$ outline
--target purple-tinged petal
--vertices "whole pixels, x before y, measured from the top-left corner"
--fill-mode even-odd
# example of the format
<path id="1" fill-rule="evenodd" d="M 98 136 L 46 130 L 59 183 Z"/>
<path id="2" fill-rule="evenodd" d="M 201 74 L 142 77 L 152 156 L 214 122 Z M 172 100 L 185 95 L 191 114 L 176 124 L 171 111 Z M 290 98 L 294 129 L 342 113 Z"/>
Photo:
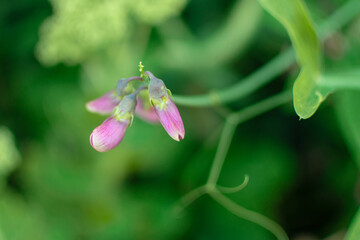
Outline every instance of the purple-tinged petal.
<path id="1" fill-rule="evenodd" d="M 166 107 L 163 109 L 157 106 L 155 106 L 156 112 L 159 118 L 161 123 L 167 132 L 174 140 L 179 141 L 184 138 L 185 134 L 185 131 L 183 123 L 181 117 L 177 108 L 173 101 L 169 98 L 166 103 Z"/>
<path id="2" fill-rule="evenodd" d="M 104 121 L 101 125 L 94 129 L 90 137 L 90 143 L 92 147 L 96 150 L 100 152 L 105 152 L 111 150 L 119 144 L 123 138 L 127 128 L 130 124 L 130 120 L 116 120 L 116 117 L 111 116 Z"/>
<path id="3" fill-rule="evenodd" d="M 94 100 L 89 102 L 86 105 L 86 109 L 87 107 L 88 111 L 101 114 L 108 114 L 112 113 L 113 109 L 118 105 L 120 101 L 116 96 L 116 94 L 114 90 L 110 91 L 104 95 Z"/>
<path id="4" fill-rule="evenodd" d="M 169 98 L 167 102 L 166 110 L 173 121 L 174 126 L 177 130 L 181 138 L 179 139 L 183 139 L 185 135 L 185 131 L 182 119 L 178 110 L 174 102 Z"/>
<path id="5" fill-rule="evenodd" d="M 149 106 L 145 107 L 143 101 L 142 103 L 141 99 L 138 99 L 135 112 L 140 118 L 150 123 L 158 123 L 159 121 L 159 119 L 156 113 L 154 108 L 149 104 Z"/>

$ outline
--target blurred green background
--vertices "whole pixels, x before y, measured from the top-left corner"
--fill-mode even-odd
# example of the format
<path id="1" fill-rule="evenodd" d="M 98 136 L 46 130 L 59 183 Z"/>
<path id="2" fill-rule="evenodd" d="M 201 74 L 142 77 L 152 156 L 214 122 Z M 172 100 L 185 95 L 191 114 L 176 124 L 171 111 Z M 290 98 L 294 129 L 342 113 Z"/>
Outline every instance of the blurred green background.
<path id="1" fill-rule="evenodd" d="M 105 0 L 19 0 L 0 2 L 0 240 L 35 239 L 69 240 L 74 239 L 199 239 L 238 239 L 259 240 L 274 239 L 273 235 L 259 226 L 234 216 L 207 196 L 198 199 L 179 216 L 174 214 L 173 205 L 187 192 L 205 183 L 215 152 L 223 120 L 221 113 L 226 108 L 237 110 L 291 86 L 298 72 L 296 65 L 254 94 L 220 109 L 179 107 L 186 130 L 186 138 L 179 143 L 172 140 L 160 125 L 151 125 L 136 118 L 120 146 L 106 153 L 98 153 L 89 145 L 89 135 L 105 118 L 85 111 L 85 103 L 114 88 L 118 79 L 138 75 L 138 63 L 142 60 L 146 70 L 150 70 L 164 81 L 174 94 L 183 95 L 199 94 L 229 86 L 260 67 L 290 45 L 289 37 L 283 27 L 254 0 Z M 360 161 L 360 96 L 358 91 L 334 93 L 311 119 L 299 121 L 291 104 L 265 114 L 239 126 L 231 145 L 220 179 L 222 185 L 233 186 L 241 182 L 246 173 L 251 179 L 247 188 L 229 197 L 243 206 L 261 213 L 278 222 L 294 240 L 323 239 L 332 235 L 334 240 L 341 239 L 360 202 L 358 168 Z M 360 66 L 360 15 L 344 28 L 326 39 L 323 48 L 327 66 Z M 307 4 L 316 26 L 347 1 L 344 0 L 308 0 Z"/>

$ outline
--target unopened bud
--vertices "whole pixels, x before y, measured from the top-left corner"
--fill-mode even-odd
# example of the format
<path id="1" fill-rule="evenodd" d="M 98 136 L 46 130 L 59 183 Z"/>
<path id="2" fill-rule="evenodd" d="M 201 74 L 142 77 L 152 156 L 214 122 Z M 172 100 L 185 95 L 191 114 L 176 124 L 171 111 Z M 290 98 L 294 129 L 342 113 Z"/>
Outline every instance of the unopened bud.
<path id="1" fill-rule="evenodd" d="M 156 78 L 150 71 L 145 72 L 150 78 L 149 89 L 149 93 L 150 101 L 153 105 L 156 113 L 158 116 L 160 121 L 164 128 L 167 132 L 174 140 L 179 141 L 184 138 L 185 134 L 185 129 L 181 117 L 177 108 L 174 102 L 169 98 L 170 91 L 166 87 L 164 83 L 161 79 Z"/>

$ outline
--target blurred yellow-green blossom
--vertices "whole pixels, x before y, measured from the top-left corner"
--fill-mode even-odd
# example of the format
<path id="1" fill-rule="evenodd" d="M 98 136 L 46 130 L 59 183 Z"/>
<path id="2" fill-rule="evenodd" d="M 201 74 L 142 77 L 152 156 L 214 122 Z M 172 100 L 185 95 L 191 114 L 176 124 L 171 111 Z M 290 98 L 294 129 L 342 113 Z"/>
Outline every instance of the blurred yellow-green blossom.
<path id="1" fill-rule="evenodd" d="M 185 5 L 186 0 L 143 0 L 139 1 L 123 0 L 108 0 L 104 1 L 94 0 L 52 0 L 53 14 L 43 24 L 40 30 L 40 40 L 37 46 L 36 54 L 39 60 L 46 65 L 53 65 L 59 62 L 64 62 L 70 64 L 81 63 L 92 54 L 125 41 L 127 35 L 136 30 L 135 25 L 133 20 L 152 25 L 160 23 L 175 15 L 179 14 Z"/>

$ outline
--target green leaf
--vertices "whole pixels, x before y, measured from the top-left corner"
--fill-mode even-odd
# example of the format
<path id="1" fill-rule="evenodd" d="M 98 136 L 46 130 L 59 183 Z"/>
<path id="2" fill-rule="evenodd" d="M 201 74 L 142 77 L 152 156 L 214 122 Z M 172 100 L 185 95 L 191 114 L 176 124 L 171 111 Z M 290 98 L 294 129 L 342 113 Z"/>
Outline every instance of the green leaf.
<path id="1" fill-rule="evenodd" d="M 343 89 L 360 89 L 360 71 L 357 69 L 335 72 L 323 72 L 321 68 L 321 53 L 319 44 L 319 40 L 316 34 L 308 12 L 302 0 L 258 0 L 264 9 L 265 9 L 279 21 L 286 29 L 290 37 L 297 56 L 297 61 L 301 68 L 300 73 L 295 82 L 293 88 L 293 101 L 295 110 L 299 117 L 305 119 L 311 117 L 316 111 L 320 104 L 324 101 L 328 94 L 336 90 Z M 349 5 L 345 5 L 347 8 Z M 353 6 L 350 1 L 351 6 Z"/>
<path id="2" fill-rule="evenodd" d="M 319 86 L 321 63 L 321 56 L 320 52 L 319 41 L 316 34 L 308 12 L 302 0 L 259 0 L 260 4 L 284 26 L 289 34 L 297 56 L 297 60 L 301 68 L 301 72 L 295 82 L 293 90 L 294 98 L 294 104 L 295 110 L 300 117 L 301 118 L 308 118 L 313 114 L 329 92 Z"/>
<path id="3" fill-rule="evenodd" d="M 309 15 L 305 7 L 304 3 L 300 0 L 258 0 L 264 9 L 265 9 L 272 15 L 281 23 L 282 23 L 288 32 L 294 46 L 299 64 L 304 67 L 307 66 L 313 71 L 318 71 L 320 67 L 320 51 L 319 42 Z"/>
<path id="4" fill-rule="evenodd" d="M 315 80 L 316 78 L 314 73 L 312 73 L 310 69 L 305 66 L 301 71 L 299 75 L 294 84 L 293 91 L 293 102 L 295 110 L 299 117 L 305 119 L 310 117 L 314 114 L 321 103 L 325 98 L 329 92 L 320 88 Z"/>
<path id="5" fill-rule="evenodd" d="M 360 235 L 360 210 L 358 210 L 357 214 L 355 216 L 352 221 L 348 232 L 347 233 L 345 240 L 358 240 Z"/>

